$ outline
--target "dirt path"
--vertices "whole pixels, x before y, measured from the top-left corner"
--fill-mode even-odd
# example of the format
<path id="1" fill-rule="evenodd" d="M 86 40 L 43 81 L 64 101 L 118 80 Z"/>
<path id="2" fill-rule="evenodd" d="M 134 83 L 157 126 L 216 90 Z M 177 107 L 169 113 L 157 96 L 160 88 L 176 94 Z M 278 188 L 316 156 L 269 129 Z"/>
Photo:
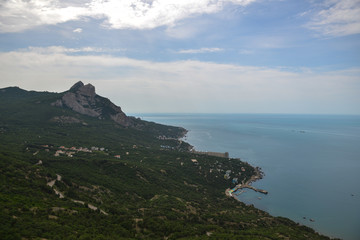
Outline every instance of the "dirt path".
<path id="1" fill-rule="evenodd" d="M 56 179 L 51 181 L 47 183 L 47 186 L 50 186 L 53 190 L 55 193 L 55 194 L 59 196 L 59 198 L 65 198 L 64 194 L 57 190 L 54 186 L 56 182 L 56 181 L 60 181 L 62 180 L 62 176 L 58 174 L 56 174 Z M 108 213 L 107 213 L 101 209 L 91 204 L 87 204 L 87 207 L 95 211 L 99 209 L 100 213 L 105 214 L 103 215 L 108 215 Z M 85 202 L 83 201 L 78 200 L 70 199 L 72 201 L 80 204 L 85 205 Z"/>

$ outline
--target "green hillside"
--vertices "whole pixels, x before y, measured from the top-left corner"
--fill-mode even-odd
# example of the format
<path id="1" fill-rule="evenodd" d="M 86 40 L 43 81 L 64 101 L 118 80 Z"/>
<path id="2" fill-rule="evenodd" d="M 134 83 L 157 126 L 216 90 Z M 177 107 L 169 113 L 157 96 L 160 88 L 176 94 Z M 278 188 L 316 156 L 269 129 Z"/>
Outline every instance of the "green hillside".
<path id="1" fill-rule="evenodd" d="M 31 92 L 13 87 L 0 90 L 0 239 L 7 239 L 329 239 L 316 233 L 309 227 L 301 226 L 286 218 L 271 216 L 267 213 L 225 196 L 225 189 L 233 186 L 231 179 L 236 176 L 240 182 L 249 179 L 254 173 L 253 167 L 239 160 L 200 155 L 189 152 L 189 144 L 177 140 L 187 132 L 183 128 L 166 126 L 130 117 L 132 126 L 123 126 L 105 117 L 101 119 L 80 114 L 69 108 L 54 106 L 53 103 L 62 97 L 65 93 Z M 223 176 L 227 170 L 231 170 L 231 178 L 227 180 Z"/>

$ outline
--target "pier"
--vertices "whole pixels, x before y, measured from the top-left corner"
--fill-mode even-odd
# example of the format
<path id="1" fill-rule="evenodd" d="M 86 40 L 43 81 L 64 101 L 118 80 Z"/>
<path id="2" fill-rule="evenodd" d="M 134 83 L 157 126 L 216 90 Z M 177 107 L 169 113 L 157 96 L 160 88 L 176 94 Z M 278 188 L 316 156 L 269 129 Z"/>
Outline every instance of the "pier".
<path id="1" fill-rule="evenodd" d="M 268 194 L 268 191 L 262 189 L 258 189 L 250 185 L 244 184 L 241 184 L 237 185 L 234 189 L 234 191 L 236 191 L 240 189 L 246 188 L 251 189 L 257 192 L 263 193 L 264 194 Z"/>
<path id="2" fill-rule="evenodd" d="M 257 192 L 259 192 L 263 194 L 268 194 L 268 191 L 262 189 L 258 189 L 250 185 L 246 184 L 240 184 L 236 185 L 233 189 L 226 189 L 225 193 L 226 195 L 231 197 L 233 196 L 232 193 L 233 193 L 241 189 L 242 189 L 246 188 L 251 189 Z"/>

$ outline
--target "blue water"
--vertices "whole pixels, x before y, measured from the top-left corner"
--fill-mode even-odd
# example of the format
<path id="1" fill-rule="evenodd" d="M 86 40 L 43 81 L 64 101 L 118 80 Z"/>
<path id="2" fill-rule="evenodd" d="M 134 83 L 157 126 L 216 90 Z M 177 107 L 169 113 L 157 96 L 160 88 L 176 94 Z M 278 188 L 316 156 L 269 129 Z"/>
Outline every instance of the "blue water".
<path id="1" fill-rule="evenodd" d="M 328 236 L 351 240 L 360 239 L 360 116 L 293 115 L 229 114 L 225 115 L 215 114 L 137 114 L 142 119 L 170 125 L 181 126 L 189 130 L 186 140 L 198 150 L 209 151 L 229 152 L 231 157 L 238 158 L 255 166 L 260 166 L 265 173 L 265 177 L 252 185 L 270 192 L 267 196 L 249 190 L 239 196 L 240 200 L 248 204 L 253 204 L 258 208 L 266 211 L 275 216 L 283 216 L 313 228 L 317 231 Z M 316 221 L 311 223 L 310 218 Z"/>

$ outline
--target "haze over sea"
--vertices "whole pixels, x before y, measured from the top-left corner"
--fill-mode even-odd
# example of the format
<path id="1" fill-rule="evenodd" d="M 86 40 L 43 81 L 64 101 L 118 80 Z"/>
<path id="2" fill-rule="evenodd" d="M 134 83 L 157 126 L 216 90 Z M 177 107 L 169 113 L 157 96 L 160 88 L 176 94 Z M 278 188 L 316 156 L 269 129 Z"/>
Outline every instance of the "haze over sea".
<path id="1" fill-rule="evenodd" d="M 253 204 L 258 208 L 266 211 L 275 216 L 283 216 L 313 228 L 317 231 L 328 236 L 352 240 L 360 239 L 360 116 L 336 115 L 287 115 L 253 114 L 136 114 L 145 120 L 171 125 L 181 126 L 189 130 L 186 139 L 196 150 L 207 151 L 229 152 L 231 157 L 246 161 L 255 166 L 261 167 L 266 176 L 262 179 L 252 185 L 270 192 L 267 196 L 248 190 L 240 195 L 239 199 L 248 204 Z"/>

